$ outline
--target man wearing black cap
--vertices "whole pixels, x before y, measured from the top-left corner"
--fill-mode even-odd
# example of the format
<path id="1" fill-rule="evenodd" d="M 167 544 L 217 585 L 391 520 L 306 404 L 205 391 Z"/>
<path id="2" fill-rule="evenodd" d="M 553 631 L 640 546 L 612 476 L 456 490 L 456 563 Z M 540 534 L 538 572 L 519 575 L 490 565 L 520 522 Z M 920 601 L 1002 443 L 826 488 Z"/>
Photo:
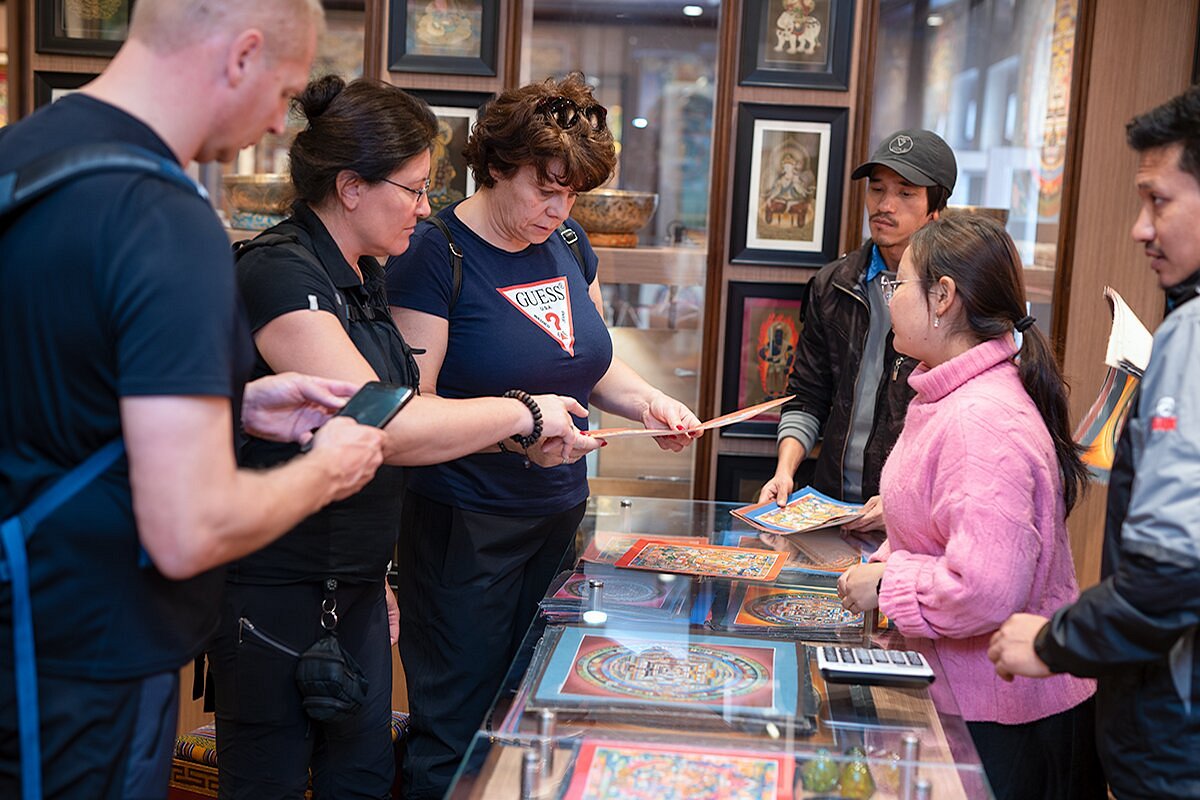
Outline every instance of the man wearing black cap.
<path id="1" fill-rule="evenodd" d="M 777 437 L 779 445 L 775 475 L 761 490 L 759 501 L 775 500 L 782 505 L 792 490 L 795 471 L 823 434 L 812 485 L 819 491 L 850 502 L 869 501 L 866 516 L 847 527 L 882 530 L 882 515 L 876 498 L 882 466 L 900 431 L 912 392 L 906 380 L 916 362 L 893 349 L 890 315 L 879 280 L 881 274 L 895 272 L 912 235 L 939 215 L 955 186 L 957 171 L 954 153 L 940 137 L 927 130 L 902 130 L 886 138 L 870 159 L 852 172 L 852 179 L 868 178 L 867 206 L 871 238 L 859 249 L 827 265 L 810 282 L 804 323 L 787 391 L 796 397 L 783 406 Z"/>

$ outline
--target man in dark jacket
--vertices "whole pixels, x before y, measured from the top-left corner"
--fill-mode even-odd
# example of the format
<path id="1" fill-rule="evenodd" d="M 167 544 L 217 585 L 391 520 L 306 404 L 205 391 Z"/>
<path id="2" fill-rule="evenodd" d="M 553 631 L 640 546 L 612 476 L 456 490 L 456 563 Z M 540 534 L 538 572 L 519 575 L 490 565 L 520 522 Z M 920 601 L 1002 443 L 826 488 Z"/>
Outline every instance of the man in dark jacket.
<path id="1" fill-rule="evenodd" d="M 1131 233 L 1142 244 L 1168 300 L 1169 314 L 1155 334 L 1151 359 L 1140 386 L 1136 414 L 1128 421 L 1119 445 L 1108 502 L 1105 578 L 1050 619 L 1024 614 L 1013 615 L 994 636 L 989 654 L 1001 676 L 1043 677 L 1057 671 L 1097 678 L 1097 739 L 1106 775 L 1117 798 L 1200 798 L 1200 660 L 1196 632 L 1200 615 L 1200 379 L 1193 365 L 1200 346 L 1200 274 L 1200 85 L 1129 122 L 1126 140 L 1140 156 L 1136 182 L 1142 206 Z"/>
<path id="2" fill-rule="evenodd" d="M 955 186 L 957 171 L 954 153 L 938 135 L 926 130 L 902 130 L 886 138 L 869 161 L 855 168 L 852 179 L 868 178 L 867 205 L 871 238 L 859 249 L 827 265 L 810 281 L 804 323 L 787 391 L 796 397 L 783 406 L 778 432 L 779 447 L 776 474 L 761 490 L 759 502 L 775 500 L 782 505 L 792 490 L 795 472 L 823 434 L 812 485 L 818 490 L 847 501 L 861 502 L 877 495 L 881 468 L 900 432 L 911 393 L 906 378 L 916 363 L 893 349 L 890 316 L 880 277 L 885 273 L 895 273 L 912 234 L 939 216 Z M 878 513 L 872 513 L 857 528 L 883 527 Z"/>

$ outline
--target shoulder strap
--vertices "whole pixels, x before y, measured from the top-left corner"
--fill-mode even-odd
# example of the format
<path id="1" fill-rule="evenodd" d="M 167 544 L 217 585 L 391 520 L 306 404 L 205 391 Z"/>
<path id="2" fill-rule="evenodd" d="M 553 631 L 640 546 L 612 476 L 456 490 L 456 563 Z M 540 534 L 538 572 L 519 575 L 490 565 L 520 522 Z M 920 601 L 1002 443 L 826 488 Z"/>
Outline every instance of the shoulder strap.
<path id="1" fill-rule="evenodd" d="M 578 242 L 578 236 L 575 231 L 564 223 L 555 230 L 564 241 L 568 245 L 580 267 L 581 271 L 586 275 L 586 267 L 585 260 Z"/>
<path id="2" fill-rule="evenodd" d="M 207 200 L 207 193 L 197 184 L 191 180 L 177 163 L 143 148 L 121 143 L 104 143 L 77 146 L 43 156 L 16 170 L 0 175 L 0 220 L 25 208 L 58 187 L 73 180 L 91 174 L 116 171 L 145 172 L 177 185 Z"/>
<path id="3" fill-rule="evenodd" d="M 349 333 L 350 327 L 350 315 L 348 305 L 341 292 L 315 254 L 302 244 L 297 234 L 278 232 L 274 229 L 247 240 L 241 240 L 232 244 L 235 260 L 238 260 L 248 252 L 259 248 L 293 244 L 293 250 L 298 253 L 313 266 L 325 277 L 333 292 L 336 314 L 344 329 Z M 276 229 L 285 226 L 287 222 L 277 225 Z"/>
<path id="4" fill-rule="evenodd" d="M 447 240 L 450 256 L 452 279 L 451 295 L 448 306 L 448 311 L 452 311 L 461 293 L 462 279 L 462 270 L 463 254 L 454 241 L 448 226 L 438 215 L 432 215 L 426 219 L 437 228 Z"/>
<path id="5" fill-rule="evenodd" d="M 100 475 L 124 453 L 124 441 L 119 438 L 104 446 L 57 481 L 24 510 L 0 523 L 0 581 L 11 583 L 13 654 L 17 703 L 18 731 L 20 744 L 22 797 L 39 800 L 42 796 L 37 674 L 31 595 L 26 551 L 27 543 L 42 521 Z"/>

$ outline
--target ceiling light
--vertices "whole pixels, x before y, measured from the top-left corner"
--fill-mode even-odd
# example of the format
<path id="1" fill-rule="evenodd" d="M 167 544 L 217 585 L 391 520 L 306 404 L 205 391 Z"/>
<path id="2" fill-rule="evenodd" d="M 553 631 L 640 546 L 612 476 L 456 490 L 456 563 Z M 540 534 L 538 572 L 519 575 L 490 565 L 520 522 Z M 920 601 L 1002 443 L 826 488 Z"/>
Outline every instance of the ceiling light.
<path id="1" fill-rule="evenodd" d="M 928 27 L 941 27 L 944 23 L 944 17 L 940 14 L 929 14 L 926 21 Z"/>
<path id="2" fill-rule="evenodd" d="M 697 5 L 687 5 L 683 7 L 682 11 L 685 16 L 694 17 L 698 17 L 702 15 L 703 11 L 702 7 Z"/>

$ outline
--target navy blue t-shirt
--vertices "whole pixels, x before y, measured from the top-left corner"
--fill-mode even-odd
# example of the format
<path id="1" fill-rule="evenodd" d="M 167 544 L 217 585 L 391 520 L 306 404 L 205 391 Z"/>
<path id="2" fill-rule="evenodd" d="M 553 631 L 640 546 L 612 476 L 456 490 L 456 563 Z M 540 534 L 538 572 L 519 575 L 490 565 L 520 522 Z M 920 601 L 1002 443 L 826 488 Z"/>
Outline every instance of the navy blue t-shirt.
<path id="1" fill-rule="evenodd" d="M 514 254 L 492 246 L 465 226 L 455 215 L 453 206 L 440 212 L 463 256 L 461 293 L 451 313 L 448 309 L 453 284 L 448 247 L 445 236 L 428 221 L 419 225 L 405 254 L 388 261 L 388 297 L 390 304 L 449 319 L 447 352 L 438 377 L 437 394 L 449 398 L 495 396 L 515 387 L 533 394 L 554 393 L 572 397 L 587 407 L 593 387 L 608 370 L 613 354 L 611 337 L 587 290 L 596 275 L 597 258 L 581 229 L 571 220 L 567 224 L 577 232 L 585 264 L 583 269 L 559 234 Z M 534 516 L 556 513 L 573 507 L 588 497 L 585 462 L 545 469 L 534 466 L 525 469 L 520 458 L 498 452 L 470 455 L 445 464 L 411 470 L 408 485 L 414 491 L 433 500 L 469 510 L 513 516 Z M 579 428 L 586 429 L 586 419 L 578 419 Z M 420 341 L 408 342 L 415 348 L 423 347 Z"/>
<path id="2" fill-rule="evenodd" d="M 197 194 L 147 174 L 109 172 L 78 179 L 45 196 L 0 233 L 0 315 L 4 332 L 0 345 L 0 384 L 6 388 L 0 408 L 0 519 L 21 510 L 63 474 L 121 433 L 119 401 L 123 396 L 204 395 L 238 399 L 253 356 L 247 328 L 236 302 L 233 265 L 226 237 L 209 204 Z M 201 650 L 217 621 L 222 572 L 218 569 L 188 581 L 169 581 L 151 567 L 141 568 L 126 460 L 122 459 L 39 526 L 29 545 L 37 653 L 40 671 L 70 677 L 125 679 L 176 669 Z M 8 129 L 0 145 L 0 172 L 10 171 L 40 156 L 77 144 L 124 141 L 173 159 L 168 146 L 144 123 L 114 107 L 78 93 L 54 103 Z M 0 591 L 0 657 L 11 659 L 11 592 L 7 583 Z"/>

